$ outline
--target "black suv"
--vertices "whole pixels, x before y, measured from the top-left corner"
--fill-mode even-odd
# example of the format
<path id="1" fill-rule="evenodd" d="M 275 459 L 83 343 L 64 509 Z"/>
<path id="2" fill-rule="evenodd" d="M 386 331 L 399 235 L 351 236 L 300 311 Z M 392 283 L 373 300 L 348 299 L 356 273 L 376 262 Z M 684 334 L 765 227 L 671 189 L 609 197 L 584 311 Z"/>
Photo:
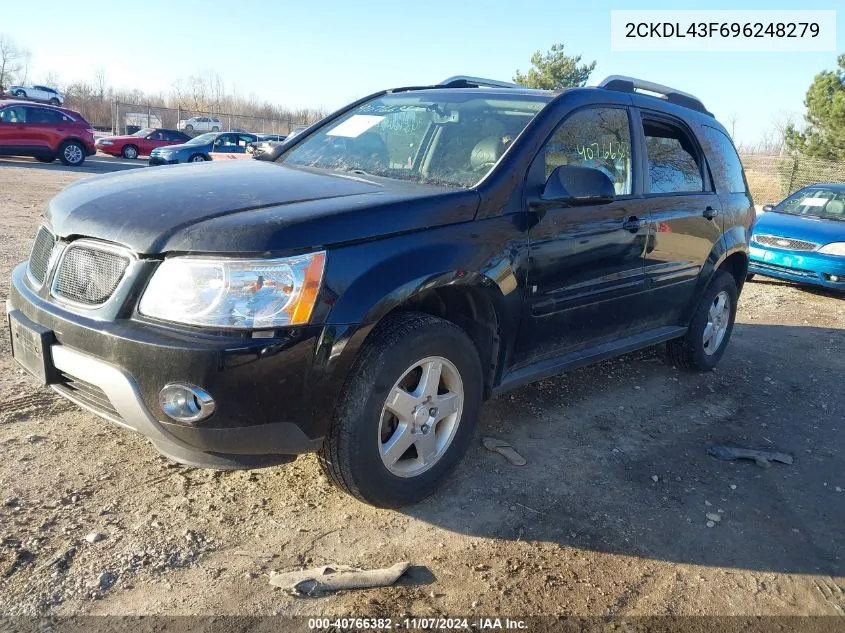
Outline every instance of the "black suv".
<path id="1" fill-rule="evenodd" d="M 14 270 L 8 310 L 15 357 L 25 368 L 60 394 L 107 419 L 146 435 L 159 451 L 182 463 L 215 468 L 255 467 L 282 463 L 314 450 L 330 480 L 357 497 L 380 507 L 412 503 L 429 494 L 468 449 L 482 400 L 538 379 L 647 346 L 664 344 L 672 364 L 708 371 L 720 360 L 729 339 L 748 262 L 748 235 L 755 215 L 738 155 L 724 129 L 695 97 L 663 86 L 616 76 L 598 86 L 551 93 L 470 77 L 456 77 L 436 86 L 399 88 L 361 99 L 286 142 L 275 162 L 239 161 L 143 170 L 79 180 L 51 200 L 28 259 Z"/>

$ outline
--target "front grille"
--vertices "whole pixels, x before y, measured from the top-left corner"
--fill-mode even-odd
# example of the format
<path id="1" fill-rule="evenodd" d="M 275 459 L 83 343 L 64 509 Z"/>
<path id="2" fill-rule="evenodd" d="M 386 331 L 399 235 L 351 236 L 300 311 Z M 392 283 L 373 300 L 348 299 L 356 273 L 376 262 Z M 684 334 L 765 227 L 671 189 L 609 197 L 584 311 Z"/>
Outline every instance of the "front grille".
<path id="1" fill-rule="evenodd" d="M 813 251 L 817 249 L 819 245 L 815 243 L 807 241 L 771 235 L 758 235 L 754 234 L 753 240 L 762 245 L 796 251 Z"/>
<path id="2" fill-rule="evenodd" d="M 767 272 L 789 274 L 789 275 L 813 279 L 817 278 L 817 274 L 815 272 L 803 269 L 792 268 L 785 266 L 755 261 L 752 264 L 754 268 L 760 271 L 764 274 Z"/>
<path id="3" fill-rule="evenodd" d="M 62 372 L 58 372 L 60 381 L 52 385 L 57 391 L 100 415 L 117 422 L 123 422 L 122 418 L 112 404 L 107 396 L 99 387 Z"/>
<path id="4" fill-rule="evenodd" d="M 130 261 L 128 257 L 108 250 L 102 250 L 93 246 L 71 244 L 66 250 L 60 262 L 53 291 L 56 296 L 91 306 L 104 303 L 116 289 Z"/>
<path id="5" fill-rule="evenodd" d="M 38 230 L 31 251 L 28 266 L 31 277 L 40 285 L 44 283 L 48 270 L 50 260 L 55 244 L 55 238 L 49 230 L 42 226 Z"/>

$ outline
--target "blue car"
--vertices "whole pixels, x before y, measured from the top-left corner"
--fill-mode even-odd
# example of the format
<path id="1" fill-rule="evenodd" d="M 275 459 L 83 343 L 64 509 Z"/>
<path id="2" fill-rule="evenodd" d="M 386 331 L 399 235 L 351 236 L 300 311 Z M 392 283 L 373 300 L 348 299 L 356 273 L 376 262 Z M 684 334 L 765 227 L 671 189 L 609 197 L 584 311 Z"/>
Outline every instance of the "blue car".
<path id="1" fill-rule="evenodd" d="M 845 291 L 845 184 L 817 184 L 803 188 L 776 205 L 766 205 L 754 226 L 750 246 L 749 276 L 758 274 L 799 283 L 816 285 Z"/>
<path id="2" fill-rule="evenodd" d="M 213 132 L 200 135 L 183 144 L 156 148 L 150 153 L 149 166 L 160 165 L 202 162 L 211 160 L 211 153 L 246 153 L 248 145 L 256 141 L 258 137 L 254 134 L 234 132 Z"/>

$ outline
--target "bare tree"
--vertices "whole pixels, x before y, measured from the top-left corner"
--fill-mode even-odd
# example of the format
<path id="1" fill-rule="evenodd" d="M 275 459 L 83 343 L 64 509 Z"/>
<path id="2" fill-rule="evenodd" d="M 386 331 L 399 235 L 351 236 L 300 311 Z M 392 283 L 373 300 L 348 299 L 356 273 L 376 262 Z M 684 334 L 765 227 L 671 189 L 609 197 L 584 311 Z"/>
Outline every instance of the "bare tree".
<path id="1" fill-rule="evenodd" d="M 94 78 L 94 89 L 95 95 L 101 102 L 105 99 L 107 91 L 107 77 L 104 68 L 100 68 L 95 71 Z"/>
<path id="2" fill-rule="evenodd" d="M 730 126 L 730 135 L 732 139 L 735 139 L 735 134 L 736 124 L 738 120 L 738 116 L 736 112 L 732 112 L 728 117 L 728 121 Z"/>
<path id="3" fill-rule="evenodd" d="M 796 120 L 796 112 L 781 110 L 774 116 L 773 125 L 777 138 L 777 153 L 782 154 L 785 149 L 785 142 L 787 130 L 795 128 Z"/>
<path id="4" fill-rule="evenodd" d="M 19 47 L 13 39 L 6 35 L 0 34 L 0 93 L 17 81 L 25 81 L 29 63 L 30 53 L 25 49 Z"/>

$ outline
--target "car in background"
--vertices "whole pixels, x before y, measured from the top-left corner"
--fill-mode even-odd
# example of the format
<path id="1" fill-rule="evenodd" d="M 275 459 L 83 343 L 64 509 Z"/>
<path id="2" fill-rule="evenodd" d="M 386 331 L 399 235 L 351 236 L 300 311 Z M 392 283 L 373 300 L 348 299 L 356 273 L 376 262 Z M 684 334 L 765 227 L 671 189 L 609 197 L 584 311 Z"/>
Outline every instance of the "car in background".
<path id="1" fill-rule="evenodd" d="M 295 136 L 303 131 L 309 127 L 308 125 L 298 124 L 293 126 L 292 126 L 288 135 L 287 138 L 291 138 Z"/>
<path id="2" fill-rule="evenodd" d="M 155 148 L 185 143 L 192 139 L 188 135 L 175 130 L 146 128 L 129 135 L 103 137 L 98 139 L 95 144 L 97 150 L 113 156 L 129 159 L 135 159 L 139 156 L 148 156 Z"/>
<path id="3" fill-rule="evenodd" d="M 257 141 L 256 134 L 225 132 L 223 133 L 208 133 L 198 136 L 183 144 L 157 148 L 150 153 L 149 163 L 151 166 L 160 165 L 203 162 L 211 160 L 211 154 L 216 152 L 229 154 L 246 153 L 247 144 Z"/>
<path id="4" fill-rule="evenodd" d="M 64 96 L 54 88 L 41 85 L 33 85 L 29 86 L 10 86 L 8 93 L 15 97 L 35 100 L 47 102 L 55 106 L 61 106 L 64 101 Z"/>
<path id="5" fill-rule="evenodd" d="M 750 247 L 749 278 L 756 274 L 789 281 L 845 291 L 845 184 L 814 184 L 802 189 L 775 205 L 765 205 L 762 213 L 753 226 Z"/>
<path id="6" fill-rule="evenodd" d="M 223 125 L 219 119 L 212 117 L 193 117 L 188 119 L 178 121 L 177 126 L 178 130 L 190 133 L 194 131 L 199 132 L 217 132 L 223 129 Z"/>
<path id="7" fill-rule="evenodd" d="M 271 160 L 271 156 L 276 156 L 273 150 L 284 142 L 287 137 L 285 135 L 273 134 L 259 134 L 256 142 L 250 143 L 247 147 L 247 152 L 253 155 L 253 158 L 261 160 Z"/>
<path id="8" fill-rule="evenodd" d="M 78 166 L 83 164 L 86 157 L 96 153 L 93 127 L 77 112 L 62 108 L 28 102 L 9 100 L 0 100 L 0 155 L 29 156 L 34 157 L 41 162 L 49 163 L 58 158 L 67 166 Z"/>

